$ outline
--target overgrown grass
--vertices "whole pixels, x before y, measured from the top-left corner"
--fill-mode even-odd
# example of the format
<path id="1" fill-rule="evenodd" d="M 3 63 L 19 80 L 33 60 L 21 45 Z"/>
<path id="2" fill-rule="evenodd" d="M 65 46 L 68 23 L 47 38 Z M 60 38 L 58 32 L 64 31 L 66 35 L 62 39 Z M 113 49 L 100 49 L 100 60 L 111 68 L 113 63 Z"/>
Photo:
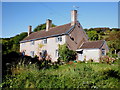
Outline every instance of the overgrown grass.
<path id="1" fill-rule="evenodd" d="M 20 64 L 15 67 L 11 68 L 12 72 L 12 75 L 6 75 L 6 78 L 3 83 L 3 87 L 8 88 L 118 88 L 120 80 L 120 72 L 118 68 L 119 65 L 117 64 L 108 65 L 110 64 L 89 63 L 73 63 L 71 64 L 67 64 L 59 66 L 59 68 L 56 68 L 56 69 L 52 67 L 49 69 L 43 70 L 39 70 L 37 66 L 35 64 L 23 65 L 25 64 Z"/>

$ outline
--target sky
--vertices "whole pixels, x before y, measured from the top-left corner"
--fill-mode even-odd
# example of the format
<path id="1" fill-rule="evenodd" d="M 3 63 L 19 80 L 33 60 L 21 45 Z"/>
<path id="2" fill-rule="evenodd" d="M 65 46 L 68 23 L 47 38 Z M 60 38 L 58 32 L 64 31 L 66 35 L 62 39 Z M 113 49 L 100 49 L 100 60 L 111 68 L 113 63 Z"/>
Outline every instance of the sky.
<path id="1" fill-rule="evenodd" d="M 61 25 L 69 23 L 71 20 L 70 16 L 71 14 L 71 10 L 76 9 L 78 10 L 78 20 L 81 24 L 83 28 L 88 28 L 105 27 L 114 28 L 118 28 L 118 2 L 2 2 L 2 35 L 0 35 L 1 36 L 4 38 L 7 38 L 12 37 L 23 32 L 27 32 L 28 30 L 28 25 L 32 25 L 33 29 L 38 25 L 42 24 L 46 22 L 46 19 L 51 19 L 54 25 Z M 80 8 L 76 8 L 73 6 L 76 6 Z"/>

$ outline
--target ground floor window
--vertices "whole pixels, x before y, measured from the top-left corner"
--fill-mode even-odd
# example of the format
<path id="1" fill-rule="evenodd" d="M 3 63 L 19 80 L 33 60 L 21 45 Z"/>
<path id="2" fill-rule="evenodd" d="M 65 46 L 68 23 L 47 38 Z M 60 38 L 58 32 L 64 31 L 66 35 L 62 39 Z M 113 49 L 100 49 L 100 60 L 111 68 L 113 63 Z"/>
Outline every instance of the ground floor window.
<path id="1" fill-rule="evenodd" d="M 102 49 L 102 54 L 104 57 L 105 53 L 105 49 Z"/>
<path id="2" fill-rule="evenodd" d="M 57 49 L 55 52 L 55 57 L 59 57 L 59 53 Z"/>
<path id="3" fill-rule="evenodd" d="M 23 50 L 22 55 L 25 56 L 25 51 L 24 52 Z"/>
<path id="4" fill-rule="evenodd" d="M 47 54 L 47 50 L 42 50 L 42 58 L 46 58 Z"/>
<path id="5" fill-rule="evenodd" d="M 34 58 L 34 51 L 32 51 L 30 53 L 32 58 L 33 56 Z"/>

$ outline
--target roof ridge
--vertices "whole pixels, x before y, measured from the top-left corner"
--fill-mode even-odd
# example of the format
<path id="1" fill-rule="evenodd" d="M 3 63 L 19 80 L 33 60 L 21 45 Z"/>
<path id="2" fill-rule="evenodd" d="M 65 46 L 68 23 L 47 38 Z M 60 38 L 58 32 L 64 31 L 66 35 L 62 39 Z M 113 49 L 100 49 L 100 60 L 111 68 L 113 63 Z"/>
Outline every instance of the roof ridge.
<path id="1" fill-rule="evenodd" d="M 28 36 L 21 41 L 26 41 L 24 40 L 28 41 L 33 39 L 37 39 L 35 38 L 40 39 L 41 39 L 41 38 L 55 35 L 65 34 L 67 30 L 68 31 L 71 27 L 70 23 L 66 23 L 68 24 L 61 25 L 54 27 L 50 28 L 47 32 L 45 29 L 35 32 L 33 32 Z"/>
<path id="2" fill-rule="evenodd" d="M 52 27 L 48 30 L 55 28 L 63 26 L 70 24 L 71 23 L 67 23 L 67 24 L 57 26 L 53 27 Z M 47 29 L 43 29 L 41 30 L 40 30 L 36 32 L 31 32 L 34 33 L 35 33 L 43 31 L 46 32 L 44 31 L 49 32 L 45 30 Z"/>
<path id="3" fill-rule="evenodd" d="M 91 42 L 95 42 L 102 41 L 106 41 L 104 40 L 99 40 L 95 41 L 88 41 L 84 43 Z"/>
<path id="4" fill-rule="evenodd" d="M 63 26 L 70 24 L 71 23 L 67 23 L 67 24 L 57 26 L 49 28 L 51 29 Z"/>

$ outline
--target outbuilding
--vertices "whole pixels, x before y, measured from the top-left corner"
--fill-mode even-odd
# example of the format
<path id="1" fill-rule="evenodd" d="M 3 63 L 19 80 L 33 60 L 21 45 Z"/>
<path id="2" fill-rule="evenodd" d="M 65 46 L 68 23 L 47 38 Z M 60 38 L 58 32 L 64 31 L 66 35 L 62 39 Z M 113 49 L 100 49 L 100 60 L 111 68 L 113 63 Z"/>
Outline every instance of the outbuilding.
<path id="1" fill-rule="evenodd" d="M 106 54 L 109 50 L 105 40 L 100 40 L 96 41 L 91 41 L 85 42 L 81 45 L 79 49 L 75 50 L 77 51 L 78 59 L 80 61 L 86 61 L 93 60 L 95 62 L 99 62 L 101 56 L 105 56 Z"/>

